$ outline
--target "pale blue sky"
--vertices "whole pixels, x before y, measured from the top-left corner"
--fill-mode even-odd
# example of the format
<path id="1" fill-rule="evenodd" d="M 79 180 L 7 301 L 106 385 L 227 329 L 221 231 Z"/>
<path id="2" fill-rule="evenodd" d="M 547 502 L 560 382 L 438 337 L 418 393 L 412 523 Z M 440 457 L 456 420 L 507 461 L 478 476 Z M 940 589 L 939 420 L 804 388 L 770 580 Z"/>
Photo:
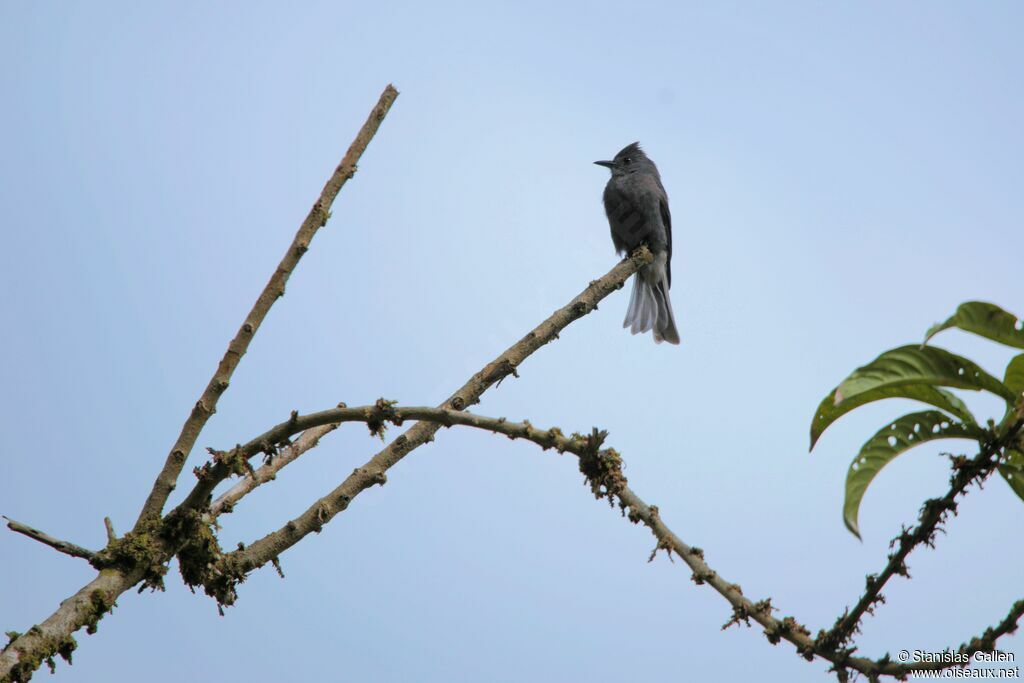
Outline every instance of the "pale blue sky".
<path id="1" fill-rule="evenodd" d="M 517 3 L 513 4 L 0 3 L 0 180 L 2 320 L 0 512 L 88 546 L 101 546 L 106 514 L 121 532 L 130 525 L 170 444 L 228 341 L 386 82 L 403 93 L 249 352 L 199 446 L 230 447 L 297 410 L 391 398 L 407 404 L 437 403 L 487 361 L 616 263 L 599 199 L 608 172 L 590 164 L 639 139 L 658 164 L 672 203 L 676 247 L 672 296 L 683 344 L 672 349 L 620 329 L 627 295 L 619 292 L 486 396 L 476 410 L 579 431 L 600 425 L 625 457 L 632 486 L 723 575 L 818 630 L 858 597 L 865 574 L 881 569 L 888 542 L 946 482 L 949 442 L 912 451 L 884 471 L 864 499 L 860 543 L 842 528 L 841 507 L 845 469 L 862 441 L 912 404 L 877 404 L 844 419 L 807 455 L 807 427 L 818 401 L 849 371 L 890 347 L 912 342 L 966 299 L 985 299 L 1024 313 L 1020 267 L 1024 202 L 1021 7 L 1015 3 Z M 653 539 L 589 496 L 572 460 L 484 434 L 449 431 L 393 468 L 387 486 L 366 492 L 330 526 L 283 556 L 284 582 L 271 570 L 255 572 L 223 619 L 209 599 L 188 594 L 172 568 L 166 595 L 126 595 L 95 637 L 81 635 L 74 667 L 59 666 L 55 681 L 299 680 L 480 681 L 746 680 L 820 681 L 827 670 L 745 628 L 719 632 L 729 606 L 665 558 L 646 564 Z M 1001 481 L 969 495 L 937 548 L 911 557 L 912 582 L 895 580 L 860 641 L 863 654 L 955 646 L 1001 618 L 1023 591 L 1019 529 L 1024 508 Z M 363 428 L 343 429 L 224 520 L 223 545 L 256 539 L 305 508 L 378 449 Z M 0 534 L 0 627 L 25 630 L 92 575 L 87 565 L 5 531 Z M 936 341 L 999 373 L 1010 353 L 953 331 Z M 966 397 L 982 415 L 995 415 L 996 401 Z M 1020 635 L 1002 644 L 1024 658 Z"/>

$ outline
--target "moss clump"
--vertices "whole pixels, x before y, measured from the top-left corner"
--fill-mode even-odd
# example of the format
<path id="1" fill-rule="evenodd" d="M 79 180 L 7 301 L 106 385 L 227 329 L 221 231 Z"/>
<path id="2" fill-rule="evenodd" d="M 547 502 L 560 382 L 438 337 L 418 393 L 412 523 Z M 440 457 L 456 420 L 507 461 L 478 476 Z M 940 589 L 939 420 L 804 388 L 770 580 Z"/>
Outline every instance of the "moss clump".
<path id="1" fill-rule="evenodd" d="M 222 550 L 213 531 L 211 524 L 204 522 L 202 514 L 197 511 L 191 510 L 175 518 L 167 531 L 181 543 L 177 555 L 182 580 L 191 588 L 204 584 L 211 569 L 222 556 Z"/>
<path id="2" fill-rule="evenodd" d="M 383 441 L 385 437 L 386 425 L 389 422 L 401 423 L 396 417 L 394 406 L 397 405 L 397 401 L 380 398 L 375 402 L 373 409 L 368 414 L 366 424 L 370 432 L 371 436 L 377 436 Z"/>
<path id="3" fill-rule="evenodd" d="M 103 591 L 96 589 L 90 595 L 90 603 L 86 609 L 88 610 L 83 616 L 83 624 L 86 628 L 87 633 L 91 635 L 96 633 L 98 629 L 98 622 L 107 614 L 111 612 L 116 603 L 114 601 L 107 598 Z"/>
<path id="4" fill-rule="evenodd" d="M 614 497 L 624 490 L 628 482 L 622 471 L 622 459 L 614 449 L 600 449 L 607 436 L 607 431 L 595 429 L 587 436 L 573 434 L 573 441 L 583 441 L 583 448 L 579 454 L 579 468 L 597 499 L 608 498 L 610 504 L 614 504 Z"/>
<path id="5" fill-rule="evenodd" d="M 113 540 L 91 560 L 91 564 L 99 570 L 115 568 L 129 575 L 141 570 L 143 586 L 156 590 L 164 590 L 163 578 L 167 570 L 164 559 L 164 552 L 161 540 L 162 527 L 159 519 L 154 518 L 146 522 L 136 531 L 126 533 L 123 537 Z"/>
<path id="6" fill-rule="evenodd" d="M 202 514 L 196 511 L 188 511 L 168 523 L 167 532 L 180 544 L 177 556 L 183 581 L 193 590 L 198 586 L 202 586 L 204 593 L 216 600 L 219 608 L 232 605 L 237 598 L 236 585 L 245 580 L 245 573 L 238 562 L 229 554 L 225 554 L 219 544 L 211 524 L 204 521 Z"/>
<path id="7" fill-rule="evenodd" d="M 203 584 L 204 592 L 217 601 L 219 610 L 223 613 L 223 607 L 233 605 L 237 598 L 237 585 L 245 581 L 247 573 L 246 568 L 243 562 L 231 554 L 222 556 L 216 564 L 210 567 L 210 571 L 206 575 Z"/>
<path id="8" fill-rule="evenodd" d="M 240 446 L 239 445 L 227 452 L 218 452 L 214 453 L 214 461 L 219 464 L 227 468 L 230 473 L 237 476 L 253 475 L 254 471 L 248 457 Z"/>
<path id="9" fill-rule="evenodd" d="M 72 654 L 78 645 L 73 637 L 69 636 L 57 638 L 44 636 L 38 626 L 34 626 L 27 635 L 38 637 L 41 641 L 31 645 L 32 654 L 18 649 L 19 661 L 1 681 L 5 683 L 23 683 L 29 681 L 35 672 L 45 661 L 52 674 L 56 668 L 55 656 L 59 656 L 70 665 L 72 661 Z M 10 631 L 6 633 L 12 642 L 21 636 L 16 632 Z"/>

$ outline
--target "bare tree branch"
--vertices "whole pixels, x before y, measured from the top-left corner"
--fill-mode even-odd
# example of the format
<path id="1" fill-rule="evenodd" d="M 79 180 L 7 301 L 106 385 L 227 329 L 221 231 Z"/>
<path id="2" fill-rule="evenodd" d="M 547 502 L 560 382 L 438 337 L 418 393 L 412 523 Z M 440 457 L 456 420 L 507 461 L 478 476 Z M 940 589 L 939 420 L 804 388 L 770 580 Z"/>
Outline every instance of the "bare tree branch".
<path id="1" fill-rule="evenodd" d="M 442 426 L 464 425 L 530 441 L 544 448 L 573 453 L 579 458 L 580 468 L 596 497 L 617 501 L 627 519 L 647 526 L 658 540 L 652 559 L 659 549 L 678 555 L 687 564 L 696 583 L 710 585 L 732 605 L 733 615 L 725 625 L 758 622 L 771 642 L 789 641 L 808 661 L 819 657 L 832 663 L 839 678 L 849 680 L 849 671 L 858 671 L 874 681 L 881 675 L 904 677 L 915 671 L 956 666 L 956 660 L 907 664 L 893 662 L 886 656 L 876 660 L 853 656 L 853 648 L 845 648 L 821 635 L 813 640 L 808 629 L 792 617 L 775 618 L 771 598 L 754 602 L 744 596 L 740 587 L 724 579 L 706 563 L 703 551 L 684 543 L 661 519 L 657 507 L 645 503 L 630 487 L 622 471 L 622 459 L 614 449 L 601 448 L 607 433 L 595 430 L 587 436 L 576 434 L 566 437 L 559 428 L 539 429 L 526 422 L 511 422 L 503 418 L 488 417 L 446 407 L 400 407 L 381 398 L 375 405 L 354 407 L 345 406 L 301 416 L 296 414 L 234 451 L 232 457 L 252 457 L 269 443 L 276 443 L 302 431 L 302 437 L 292 446 L 307 449 L 319 437 L 344 422 L 364 422 L 374 434 L 382 434 L 386 424 L 400 425 L 409 420 L 419 421 L 412 429 L 431 422 L 435 432 Z M 997 462 L 994 456 L 1003 440 L 1013 440 L 1021 426 L 1018 422 L 1002 439 L 987 445 L 975 459 L 954 462 L 956 471 L 947 497 L 951 500 Z M 97 621 L 112 605 L 114 596 L 100 584 L 87 592 L 83 589 L 59 610 L 62 619 L 79 614 Z M 957 652 L 967 655 L 993 650 L 999 637 L 1015 631 L 1024 611 L 1024 599 L 1015 603 L 1005 618 L 998 624 L 961 646 Z M 261 556 L 274 546 L 254 546 L 224 555 L 221 571 L 249 570 L 267 561 L 276 563 L 277 553 Z M 74 640 L 47 641 L 51 654 L 70 654 Z M 248 491 L 259 484 L 242 481 L 239 490 Z M 29 645 L 37 634 L 31 632 L 19 640 L 29 637 Z M 136 573 L 124 581 L 144 578 Z M 60 620 L 55 615 L 43 625 Z M 118 580 L 119 573 L 106 583 Z M 374 483 L 384 483 L 378 476 Z"/>
<path id="2" fill-rule="evenodd" d="M 218 564 L 223 583 L 210 593 L 225 605 L 234 601 L 234 584 L 244 579 L 246 573 L 272 560 L 310 533 L 319 530 L 336 515 L 348 507 L 352 499 L 371 486 L 386 483 L 386 471 L 416 448 L 432 440 L 441 424 L 428 422 L 418 422 L 396 438 L 362 467 L 357 468 L 334 490 L 318 500 L 297 518 L 246 548 L 226 555 Z M 596 309 L 598 303 L 612 292 L 620 288 L 629 277 L 653 258 L 648 248 L 641 247 L 601 278 L 591 283 L 586 289 L 474 375 L 439 407 L 460 410 L 478 402 L 481 395 L 489 388 L 511 374 L 516 374 L 518 366 L 530 355 L 557 336 L 569 324 Z M 201 476 L 196 488 L 175 512 L 183 511 L 186 505 L 199 503 L 203 496 L 194 494 L 202 487 L 210 490 L 236 466 L 222 461 L 214 464 Z M 242 457 L 252 456 L 254 444 L 272 445 L 287 437 L 290 427 L 279 425 L 250 442 L 250 446 L 241 448 Z M 299 417 L 295 413 L 285 425 L 310 427 L 332 421 L 343 409 L 336 409 L 325 415 Z M 237 464 L 238 456 L 228 458 Z"/>
<path id="3" fill-rule="evenodd" d="M 300 228 L 288 250 L 233 340 L 175 442 L 131 532 L 109 543 L 106 549 L 92 558 L 94 565 L 102 558 L 104 567 L 96 578 L 62 603 L 49 618 L 14 638 L 0 652 L 0 682 L 27 680 L 40 665 L 58 655 L 68 660 L 76 645 L 72 634 L 84 626 L 92 634 L 98 622 L 112 607 L 120 594 L 140 582 L 145 586 L 157 587 L 168 562 L 179 548 L 160 532 L 164 524 L 159 516 L 189 454 L 253 336 L 275 300 L 283 295 L 285 283 L 315 234 L 327 221 L 331 204 L 342 186 L 356 171 L 356 163 L 398 95 L 392 86 L 388 85 Z"/>
<path id="4" fill-rule="evenodd" d="M 137 530 L 146 518 L 159 516 L 203 427 L 214 412 L 219 398 L 227 388 L 232 375 L 274 302 L 284 295 L 287 280 L 308 248 L 317 231 L 327 223 L 333 202 L 342 187 L 356 172 L 357 163 L 398 95 L 398 91 L 388 84 L 360 131 L 323 189 L 318 199 L 301 225 L 286 253 L 229 345 L 216 370 L 185 423 L 165 462 L 143 507 L 135 526 Z"/>
<path id="5" fill-rule="evenodd" d="M 114 530 L 111 519 L 108 517 L 104 517 L 104 523 L 108 541 L 109 544 L 117 540 L 117 536 Z"/>
<path id="6" fill-rule="evenodd" d="M 766 636 L 773 644 L 786 640 L 796 647 L 799 654 L 809 660 L 819 657 L 832 663 L 840 673 L 849 668 L 873 678 L 882 675 L 901 677 L 915 671 L 955 667 L 956 661 L 903 664 L 890 661 L 888 656 L 876 660 L 852 656 L 852 649 L 845 649 L 823 639 L 813 639 L 808 629 L 792 617 L 775 618 L 771 598 L 755 602 L 745 597 L 740 586 L 724 579 L 706 563 L 703 550 L 687 545 L 661 519 L 657 507 L 646 503 L 630 489 L 623 473 L 621 456 L 613 449 L 601 447 L 607 434 L 594 429 L 590 435 L 573 434 L 567 438 L 559 428 L 539 429 L 527 422 L 515 422 L 442 407 L 398 407 L 392 402 L 380 400 L 373 406 L 344 407 L 298 416 L 273 428 L 247 445 L 258 444 L 271 433 L 284 438 L 290 430 L 314 428 L 319 424 L 338 424 L 348 422 L 366 422 L 375 434 L 387 423 L 399 425 L 408 420 L 430 421 L 438 427 L 466 426 L 533 442 L 543 448 L 572 453 L 580 459 L 580 467 L 596 497 L 617 500 L 625 516 L 635 523 L 644 523 L 658 540 L 651 560 L 659 549 L 674 553 L 687 564 L 696 583 L 710 585 L 732 605 L 733 615 L 725 626 L 754 620 L 763 627 Z M 978 651 L 992 651 L 999 637 L 1015 630 L 1024 610 L 1023 600 L 1015 604 L 1005 619 L 982 635 L 961 646 L 959 652 L 968 656 Z M 277 555 L 260 555 L 277 549 L 271 544 L 261 547 L 254 545 L 225 556 L 224 567 L 253 567 L 277 560 Z"/>
<path id="7" fill-rule="evenodd" d="M 831 662 L 842 678 L 843 669 L 852 669 L 868 676 L 871 681 L 882 675 L 904 678 L 913 671 L 934 670 L 957 666 L 955 661 L 926 662 L 907 664 L 892 662 L 888 655 L 876 660 L 852 656 L 853 648 L 844 648 L 810 637 L 810 631 L 792 617 L 778 619 L 772 616 L 774 609 L 769 598 L 754 602 L 744 597 L 739 586 L 725 580 L 705 562 L 703 550 L 689 546 L 676 536 L 662 521 L 655 506 L 649 506 L 624 484 L 621 490 L 613 493 L 618 496 L 623 510 L 632 521 L 640 521 L 648 527 L 659 541 L 656 549 L 664 549 L 680 556 L 693 572 L 692 579 L 698 584 L 707 583 L 733 605 L 733 616 L 723 628 L 741 621 L 748 623 L 752 619 L 761 625 L 767 638 L 774 644 L 783 639 L 794 645 L 799 654 L 810 661 L 815 655 Z M 1009 615 L 995 628 L 987 630 L 985 636 L 961 647 L 960 652 L 969 655 L 979 651 L 992 651 L 999 636 L 1015 631 L 1017 621 L 1024 612 L 1024 600 L 1015 604 Z"/>
<path id="8" fill-rule="evenodd" d="M 816 656 L 831 662 L 837 670 L 852 669 L 868 676 L 870 680 L 876 680 L 878 676 L 885 675 L 902 678 L 914 671 L 942 669 L 957 666 L 955 662 L 927 662 L 904 664 L 891 661 L 888 655 L 876 660 L 852 656 L 852 649 L 828 647 L 811 638 L 809 630 L 792 617 L 775 618 L 772 614 L 775 609 L 770 598 L 754 602 L 744 596 L 739 585 L 728 582 L 706 563 L 702 549 L 689 546 L 676 536 L 660 519 L 657 507 L 648 505 L 625 485 L 616 495 L 627 516 L 634 522 L 639 521 L 649 528 L 658 541 L 657 548 L 676 553 L 692 571 L 692 579 L 698 584 L 709 584 L 733 606 L 733 616 L 722 628 L 741 622 L 755 621 L 763 627 L 765 636 L 774 644 L 784 639 L 796 647 L 798 653 L 810 662 Z M 994 635 L 985 645 L 993 647 L 997 636 L 1012 631 L 1011 626 Z M 1015 612 L 1015 619 L 1021 615 Z"/>
<path id="9" fill-rule="evenodd" d="M 594 429 L 590 434 L 565 436 L 558 428 L 540 430 L 527 423 L 466 413 L 488 389 L 512 374 L 532 354 L 554 338 L 568 325 L 597 308 L 597 304 L 653 258 L 646 246 L 636 251 L 482 369 L 438 407 L 399 407 L 381 398 L 375 405 L 352 408 L 345 406 L 301 416 L 296 414 L 245 444 L 223 452 L 213 451 L 213 459 L 197 470 L 198 480 L 184 501 L 164 517 L 160 517 L 188 457 L 252 339 L 318 231 L 328 221 L 330 208 L 399 93 L 389 85 L 301 225 L 289 248 L 237 332 L 172 447 L 132 530 L 118 539 L 108 517 L 105 521 L 109 543 L 101 552 L 90 551 L 9 519 L 8 527 L 71 556 L 86 558 L 100 573 L 45 620 L 12 640 L 0 653 L 0 682 L 28 680 L 41 663 L 59 656 L 69 661 L 76 644 L 72 635 L 84 625 L 91 634 L 119 596 L 132 586 L 160 588 L 170 559 L 177 556 L 184 581 L 191 586 L 200 585 L 222 605 L 234 602 L 237 585 L 253 570 L 269 562 L 278 567 L 278 556 L 345 510 L 356 496 L 375 484 L 385 484 L 388 470 L 412 451 L 431 440 L 442 426 L 469 426 L 576 455 L 593 495 L 617 505 L 630 521 L 646 525 L 658 541 L 651 558 L 661 549 L 684 560 L 695 583 L 710 585 L 730 603 L 733 615 L 723 627 L 756 621 L 772 644 L 787 640 L 808 661 L 818 657 L 831 662 L 839 680 L 848 680 L 853 670 L 874 681 L 882 674 L 902 678 L 915 671 L 956 666 L 956 661 L 901 664 L 884 657 L 874 660 L 856 656 L 850 643 L 866 613 L 883 600 L 881 589 L 894 574 L 907 576 L 906 557 L 918 544 L 932 545 L 936 531 L 972 482 L 984 480 L 998 464 L 998 453 L 1017 439 L 1024 419 L 1024 401 L 1004 421 L 974 459 L 956 458 L 948 494 L 925 503 L 915 529 L 906 529 L 895 541 L 885 570 L 868 578 L 866 591 L 857 604 L 817 637 L 792 617 L 776 618 L 770 597 L 756 602 L 745 597 L 740 587 L 725 580 L 705 562 L 703 550 L 686 544 L 662 522 L 657 507 L 646 503 L 629 488 L 618 452 L 602 446 L 608 433 Z M 321 437 L 346 422 L 365 422 L 373 434 L 383 436 L 387 424 L 401 425 L 410 419 L 417 422 L 300 515 L 246 548 L 223 554 L 214 532 L 213 520 L 317 444 Z M 1021 599 L 999 623 L 959 647 L 962 654 L 993 650 L 999 638 L 1015 631 L 1024 611 Z M 234 474 L 243 478 L 211 504 L 214 489 Z M 261 452 L 269 458 L 256 470 L 249 461 Z"/>
<path id="10" fill-rule="evenodd" d="M 44 661 L 56 655 L 70 654 L 76 644 L 71 634 L 83 626 L 95 631 L 97 621 L 111 608 L 119 595 L 138 583 L 156 587 L 168 560 L 181 550 L 182 537 L 166 533 L 170 521 L 186 518 L 190 509 L 184 502 L 161 520 L 153 520 L 140 530 L 131 532 L 96 555 L 109 554 L 116 556 L 95 580 L 64 602 L 47 620 L 14 639 L 0 654 L 0 680 L 24 680 Z M 516 371 L 519 363 L 542 346 L 556 337 L 567 325 L 594 310 L 598 302 L 617 289 L 640 267 L 652 261 L 649 249 L 642 248 L 618 264 L 608 274 L 592 283 L 579 295 L 476 374 L 444 404 L 459 409 L 477 401 L 485 390 Z M 421 422 L 397 438 L 371 461 L 370 465 L 381 473 L 376 475 L 364 468 L 356 471 L 369 475 L 368 479 L 359 478 L 360 491 L 382 480 L 384 470 L 414 448 L 432 439 L 440 425 Z M 209 473 L 220 476 L 218 482 L 230 475 L 232 469 L 218 462 L 209 467 Z M 234 571 L 224 573 L 231 586 L 240 579 Z M 196 486 L 207 485 L 214 477 L 202 477 Z M 266 543 L 256 547 L 258 552 L 266 552 Z M 341 487 L 351 483 L 352 476 Z M 276 559 L 275 552 L 267 561 Z"/>
<path id="11" fill-rule="evenodd" d="M 4 516 L 3 519 L 7 520 L 7 524 L 8 528 L 15 532 L 19 533 L 51 547 L 65 554 L 83 559 L 90 560 L 94 557 L 95 552 L 82 547 L 70 542 L 58 539 L 30 526 L 21 523 L 8 517 Z"/>
<path id="12" fill-rule="evenodd" d="M 212 503 L 210 507 L 210 515 L 215 518 L 221 514 L 229 512 L 239 500 L 259 486 L 274 479 L 279 470 L 293 462 L 306 452 L 316 447 L 323 436 L 337 428 L 338 423 L 326 423 L 305 430 L 297 440 L 274 456 L 265 464 L 244 477 Z"/>
<path id="13" fill-rule="evenodd" d="M 558 310 L 519 341 L 474 375 L 442 405 L 459 409 L 475 404 L 486 390 L 509 375 L 517 375 L 517 367 L 523 360 L 545 344 L 557 337 L 560 331 L 577 319 L 596 309 L 597 303 L 617 289 L 640 267 L 650 262 L 653 257 L 647 247 L 642 247 L 618 264 L 604 276 L 594 281 L 567 305 Z M 182 514 L 185 510 L 203 508 L 216 486 L 234 473 L 244 473 L 249 458 L 260 452 L 273 453 L 288 436 L 302 430 L 289 430 L 286 426 L 298 417 L 294 412 L 292 418 L 250 441 L 246 446 L 215 454 L 215 458 L 197 471 L 199 480 L 187 497 L 171 514 Z M 381 474 L 415 448 L 431 440 L 437 426 L 426 424 L 415 426 L 392 442 L 371 461 L 374 467 L 382 466 Z M 353 486 L 354 496 L 375 482 L 362 481 L 365 486 Z M 312 420 L 302 429 L 326 423 Z"/>
<path id="14" fill-rule="evenodd" d="M 887 564 L 880 573 L 867 576 L 865 592 L 852 609 L 843 614 L 836 622 L 832 629 L 819 635 L 819 643 L 825 648 L 840 648 L 859 630 L 859 624 L 865 614 L 873 612 L 874 606 L 885 601 L 880 591 L 892 577 L 898 574 L 909 578 L 906 558 L 914 548 L 922 544 L 932 546 L 939 526 L 951 513 L 956 514 L 958 496 L 965 493 L 971 483 L 983 480 L 993 472 L 999 461 L 999 454 L 1006 445 L 1012 442 L 1022 425 L 1019 419 L 1002 437 L 985 445 L 973 459 L 954 458 L 949 490 L 942 497 L 927 500 L 921 508 L 917 527 L 905 530 L 889 544 L 896 550 L 889 555 Z"/>
<path id="15" fill-rule="evenodd" d="M 98 621 L 113 608 L 116 598 L 142 579 L 142 571 L 125 573 L 115 570 L 105 570 L 75 594 L 62 602 L 57 610 L 48 618 L 12 640 L 0 653 L 0 681 L 16 683 L 28 680 L 44 661 L 52 661 L 56 655 L 69 662 L 77 644 L 72 634 L 84 626 L 88 633 L 95 633 Z"/>
<path id="16" fill-rule="evenodd" d="M 1017 629 L 1019 620 L 1024 616 L 1024 598 L 1014 603 L 1007 615 L 999 624 L 986 630 L 982 635 L 964 644 L 959 648 L 959 652 L 968 656 L 978 652 L 992 652 L 995 648 L 997 639 L 1005 635 L 1014 633 Z"/>

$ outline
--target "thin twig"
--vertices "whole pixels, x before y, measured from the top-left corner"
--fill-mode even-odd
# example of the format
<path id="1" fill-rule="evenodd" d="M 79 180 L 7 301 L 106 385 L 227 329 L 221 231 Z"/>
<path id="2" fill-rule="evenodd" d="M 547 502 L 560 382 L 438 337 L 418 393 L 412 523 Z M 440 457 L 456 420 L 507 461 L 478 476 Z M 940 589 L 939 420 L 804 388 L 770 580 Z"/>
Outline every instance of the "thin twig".
<path id="1" fill-rule="evenodd" d="M 7 520 L 7 527 L 13 531 L 33 539 L 68 555 L 88 560 L 92 560 L 96 553 L 70 542 L 58 539 L 30 526 L 21 523 L 4 515 L 3 519 Z"/>
<path id="2" fill-rule="evenodd" d="M 244 477 L 212 503 L 210 507 L 210 516 L 216 517 L 223 513 L 229 512 L 239 500 L 259 486 L 274 479 L 278 471 L 293 462 L 306 452 L 316 447 L 323 436 L 337 428 L 338 423 L 327 423 L 305 430 L 293 444 L 285 448 L 271 458 L 269 462 L 258 468 L 250 475 Z"/>
<path id="3" fill-rule="evenodd" d="M 110 517 L 104 517 L 104 523 L 108 541 L 108 543 L 112 543 L 117 540 L 117 536 L 114 530 Z"/>
<path id="4" fill-rule="evenodd" d="M 753 620 L 763 626 L 765 635 L 773 644 L 783 639 L 794 645 L 800 655 L 809 660 L 816 656 L 831 662 L 838 669 L 853 669 L 876 681 L 881 674 L 903 679 L 914 671 L 935 670 L 957 666 L 956 661 L 943 661 L 902 664 L 891 661 L 888 655 L 876 660 L 852 656 L 852 648 L 846 649 L 823 642 L 822 638 L 812 639 L 809 630 L 791 617 L 777 619 L 772 615 L 773 607 L 770 599 L 754 602 L 744 597 L 739 586 L 725 580 L 705 562 L 703 550 L 688 546 L 671 531 L 660 518 L 656 507 L 647 505 L 626 485 L 616 494 L 625 513 L 631 520 L 643 522 L 658 539 L 658 547 L 668 549 L 680 556 L 693 572 L 692 579 L 698 584 L 707 583 L 733 605 L 733 619 L 728 623 Z M 967 645 L 961 647 L 961 652 L 991 651 L 995 646 L 997 638 L 1015 630 L 1017 622 L 1024 613 L 1024 600 L 1014 605 L 1007 617 L 994 628 L 988 629 L 982 638 L 975 638 Z"/>
<path id="5" fill-rule="evenodd" d="M 865 591 L 854 607 L 839 617 L 831 630 L 819 636 L 820 644 L 827 648 L 838 648 L 843 646 L 859 628 L 860 622 L 865 614 L 872 612 L 876 604 L 884 601 L 880 591 L 894 575 L 909 576 L 906 559 L 913 549 L 922 544 L 931 545 L 940 524 L 957 509 L 957 498 L 963 494 L 972 482 L 982 480 L 992 473 L 998 462 L 997 455 L 1006 443 L 1010 443 L 1021 426 L 1019 422 L 1002 438 L 984 445 L 974 458 L 955 461 L 949 489 L 942 497 L 926 501 L 920 512 L 917 527 L 904 530 L 891 544 L 896 550 L 889 555 L 887 564 L 881 572 L 867 576 Z"/>
<path id="6" fill-rule="evenodd" d="M 730 582 L 723 578 L 705 562 L 703 551 L 686 544 L 668 528 L 660 518 L 656 507 L 648 505 L 627 486 L 616 494 L 624 511 L 632 521 L 639 521 L 649 528 L 658 541 L 658 547 L 671 551 L 681 558 L 692 571 L 691 577 L 696 583 L 709 585 L 733 606 L 733 614 L 729 624 L 753 620 L 762 626 L 769 641 L 776 644 L 781 638 L 793 644 L 801 656 L 810 661 L 817 655 L 841 668 L 852 669 L 866 675 L 872 680 L 881 675 L 904 677 L 914 670 L 947 668 L 956 664 L 949 662 L 931 662 L 908 665 L 891 662 L 887 656 L 877 660 L 852 656 L 849 650 L 824 648 L 810 637 L 810 631 L 792 617 L 777 618 L 771 613 L 775 610 L 769 598 L 755 602 L 744 596 L 739 585 Z"/>
<path id="7" fill-rule="evenodd" d="M 330 178 L 300 227 L 288 249 L 228 347 L 211 379 L 184 424 L 179 436 L 171 449 L 136 522 L 135 528 L 139 529 L 146 518 L 159 516 L 201 431 L 212 414 L 220 397 L 227 388 L 231 377 L 253 338 L 275 301 L 284 295 L 286 282 L 308 248 L 315 234 L 327 222 L 333 202 L 343 185 L 355 174 L 358 161 L 399 93 L 388 84 L 360 131 Z"/>
<path id="8" fill-rule="evenodd" d="M 1017 629 L 1019 620 L 1024 616 L 1024 598 L 1014 603 L 1007 615 L 1000 623 L 993 627 L 988 628 L 981 636 L 974 638 L 960 647 L 959 652 L 968 656 L 978 652 L 991 652 L 995 650 L 997 639 L 1005 635 L 1014 633 Z"/>

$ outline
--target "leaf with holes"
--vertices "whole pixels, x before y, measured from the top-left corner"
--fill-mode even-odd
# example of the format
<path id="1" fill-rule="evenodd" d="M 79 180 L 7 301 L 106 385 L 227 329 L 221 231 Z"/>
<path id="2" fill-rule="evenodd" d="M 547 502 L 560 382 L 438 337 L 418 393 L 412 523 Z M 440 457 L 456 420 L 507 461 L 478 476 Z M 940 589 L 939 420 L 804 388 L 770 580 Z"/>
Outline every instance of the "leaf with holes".
<path id="1" fill-rule="evenodd" d="M 975 301 L 961 304 L 953 315 L 944 322 L 935 325 L 926 332 L 925 345 L 938 332 L 955 327 L 987 338 L 1006 345 L 1024 349 L 1024 322 L 1012 314 L 991 303 Z"/>
<path id="2" fill-rule="evenodd" d="M 835 389 L 822 400 L 812 421 L 810 433 L 811 440 L 810 449 L 812 450 L 822 433 L 841 416 L 864 404 L 888 398 L 903 398 L 920 401 L 944 410 L 967 424 L 976 425 L 976 420 L 963 401 L 949 391 L 926 384 L 903 384 L 892 386 L 882 386 L 859 393 L 854 397 L 835 403 Z"/>
<path id="3" fill-rule="evenodd" d="M 845 523 L 848 529 L 859 538 L 858 516 L 860 504 L 869 485 L 882 468 L 900 454 L 919 444 L 939 439 L 958 438 L 980 440 L 985 438 L 985 432 L 979 427 L 958 422 L 938 411 L 923 411 L 902 416 L 879 431 L 864 444 L 848 470 L 843 513 Z"/>
<path id="4" fill-rule="evenodd" d="M 1024 452 L 1017 450 L 1009 449 L 1007 452 L 1007 458 L 999 465 L 998 469 L 1003 478 L 1020 499 L 1024 500 Z"/>
<path id="5" fill-rule="evenodd" d="M 1016 356 L 1011 360 L 1006 369 L 1003 382 L 1019 399 L 1024 391 L 1024 353 Z"/>
<path id="6" fill-rule="evenodd" d="M 909 345 L 885 352 L 869 364 L 857 369 L 839 385 L 834 394 L 835 405 L 857 398 L 862 394 L 884 387 L 907 385 L 923 385 L 942 386 L 973 390 L 985 390 L 997 395 L 1012 404 L 1015 398 L 1014 393 L 1001 382 L 969 360 L 938 347 Z"/>

